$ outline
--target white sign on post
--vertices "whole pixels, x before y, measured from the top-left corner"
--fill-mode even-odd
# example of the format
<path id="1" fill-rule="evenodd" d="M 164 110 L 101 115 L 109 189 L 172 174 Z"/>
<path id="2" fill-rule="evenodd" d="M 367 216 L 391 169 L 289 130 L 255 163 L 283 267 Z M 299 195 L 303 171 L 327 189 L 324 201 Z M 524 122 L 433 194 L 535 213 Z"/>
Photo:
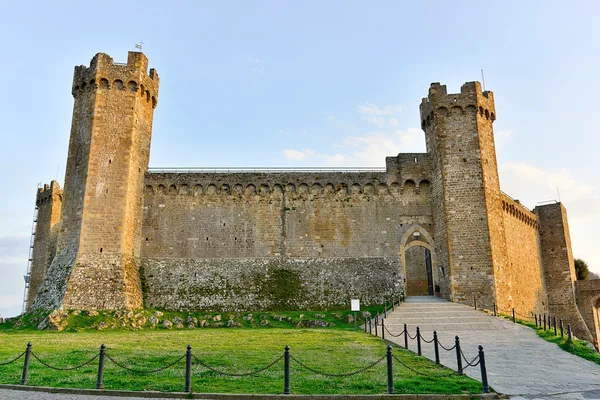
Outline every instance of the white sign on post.
<path id="1" fill-rule="evenodd" d="M 360 311 L 360 300 L 358 299 L 351 299 L 351 311 Z"/>

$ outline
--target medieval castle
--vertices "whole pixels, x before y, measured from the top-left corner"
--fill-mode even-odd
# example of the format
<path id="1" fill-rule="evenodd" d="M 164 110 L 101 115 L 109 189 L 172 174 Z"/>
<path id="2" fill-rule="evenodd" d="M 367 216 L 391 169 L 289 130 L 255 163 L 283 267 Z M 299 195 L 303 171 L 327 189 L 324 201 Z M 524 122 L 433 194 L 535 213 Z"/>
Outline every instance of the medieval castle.
<path id="1" fill-rule="evenodd" d="M 425 133 L 427 152 L 386 157 L 383 171 L 273 172 L 153 172 L 148 170 L 153 114 L 158 101 L 159 77 L 142 52 L 129 52 L 127 64 L 115 63 L 109 55 L 98 53 L 88 66 L 75 67 L 73 86 L 74 105 L 64 189 L 55 181 L 37 191 L 38 214 L 27 302 L 28 309 L 135 309 L 143 306 L 177 310 L 194 309 L 240 310 L 329 308 L 348 304 L 350 298 L 360 298 L 363 304 L 383 303 L 384 299 L 404 293 L 408 295 L 431 295 L 438 291 L 449 300 L 470 304 L 476 296 L 479 304 L 517 310 L 519 314 L 550 313 L 569 320 L 578 336 L 589 339 L 598 335 L 599 281 L 576 281 L 566 211 L 560 202 L 528 209 L 500 190 L 493 132 L 496 116 L 493 92 L 483 90 L 478 82 L 465 83 L 458 94 L 448 94 L 445 86 L 433 82 L 420 107 L 422 129 Z"/>

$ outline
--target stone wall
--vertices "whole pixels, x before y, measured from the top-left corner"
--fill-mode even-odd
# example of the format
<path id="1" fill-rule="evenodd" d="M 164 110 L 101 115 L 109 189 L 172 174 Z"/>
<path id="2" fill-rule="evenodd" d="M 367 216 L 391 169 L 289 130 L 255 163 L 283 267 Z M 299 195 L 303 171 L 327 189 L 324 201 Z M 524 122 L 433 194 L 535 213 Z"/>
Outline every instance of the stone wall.
<path id="1" fill-rule="evenodd" d="M 39 288 L 42 284 L 48 269 L 55 255 L 60 218 L 63 192 L 57 181 L 52 181 L 50 185 L 46 185 L 42 188 L 39 188 L 36 195 L 37 219 L 31 265 L 30 278 L 30 284 L 27 301 L 27 307 L 30 308 L 34 300 Z"/>
<path id="2" fill-rule="evenodd" d="M 585 322 L 593 337 L 597 349 L 600 336 L 600 279 L 596 279 L 594 280 L 579 280 L 575 281 L 575 287 L 577 306 Z"/>
<path id="3" fill-rule="evenodd" d="M 503 258 L 499 247 L 498 260 L 493 258 L 491 242 L 502 231 L 494 222 L 503 222 L 497 216 L 496 206 L 499 190 L 495 165 L 495 153 L 492 136 L 492 123 L 495 118 L 494 98 L 492 92 L 482 92 L 479 82 L 470 82 L 463 85 L 459 94 L 447 94 L 446 86 L 435 83 L 431 85 L 428 97 L 423 99 L 420 108 L 422 127 L 425 132 L 427 148 L 432 160 L 432 207 L 435 225 L 436 251 L 439 256 L 438 265 L 446 270 L 445 276 L 450 278 L 440 280 L 442 295 L 458 302 L 471 302 L 475 294 L 483 304 L 490 304 L 495 301 L 494 280 L 495 262 L 502 263 Z"/>
<path id="4" fill-rule="evenodd" d="M 350 298 L 359 298 L 362 305 L 381 305 L 393 295 L 397 296 L 403 289 L 401 269 L 397 258 L 370 257 L 358 258 L 267 258 L 155 259 L 145 258 L 142 262 L 145 291 L 145 306 L 175 310 L 217 310 L 221 311 L 310 309 L 314 310 L 344 307 L 349 308 Z"/>
<path id="5" fill-rule="evenodd" d="M 364 302 L 375 301 L 385 294 L 399 294 L 403 287 L 399 250 L 400 242 L 407 229 L 415 223 L 431 229 L 431 215 L 428 180 L 424 179 L 408 179 L 388 185 L 386 173 L 325 173 L 294 173 L 168 174 L 150 173 L 146 175 L 146 184 L 142 238 L 142 254 L 147 291 L 146 304 L 174 304 L 168 292 L 179 293 L 187 281 L 187 290 L 197 295 L 191 303 L 217 306 L 211 289 L 196 289 L 202 270 L 218 271 L 222 279 L 248 295 L 261 297 L 260 286 L 250 284 L 263 269 L 297 271 L 302 284 L 311 294 L 310 298 L 295 298 L 289 301 L 298 306 L 309 301 L 318 307 L 333 306 L 348 300 L 347 296 L 360 293 Z M 179 280 L 176 286 L 168 286 L 174 281 L 164 273 L 170 268 L 175 268 Z M 359 285 L 348 286 L 348 282 L 355 282 L 360 276 L 373 282 Z M 315 288 L 317 276 L 330 288 L 325 291 Z M 247 275 L 241 274 L 236 262 L 250 269 Z M 368 270 L 378 271 L 379 278 L 373 281 L 373 273 Z M 375 283 L 381 294 L 370 291 Z M 162 288 L 155 288 L 153 282 L 163 282 Z M 254 299 L 252 304 L 263 305 L 267 303 Z M 390 279 L 384 285 L 383 276 Z M 303 265 L 310 269 L 302 272 Z"/>
<path id="6" fill-rule="evenodd" d="M 541 253 L 548 296 L 549 310 L 551 314 L 563 319 L 565 323 L 570 323 L 576 335 L 581 338 L 591 341 L 592 337 L 577 307 L 575 299 L 574 284 L 576 278 L 566 211 L 562 203 L 555 203 L 535 207 L 535 211 L 538 217 Z"/>
<path id="7" fill-rule="evenodd" d="M 548 312 L 548 301 L 542 266 L 538 234 L 538 219 L 537 215 L 507 195 L 502 196 L 502 205 L 505 233 L 505 240 L 508 260 L 506 268 L 495 270 L 496 291 L 498 307 L 502 310 L 510 310 L 514 307 L 516 312 L 523 316 L 528 316 L 534 313 L 542 314 Z"/>

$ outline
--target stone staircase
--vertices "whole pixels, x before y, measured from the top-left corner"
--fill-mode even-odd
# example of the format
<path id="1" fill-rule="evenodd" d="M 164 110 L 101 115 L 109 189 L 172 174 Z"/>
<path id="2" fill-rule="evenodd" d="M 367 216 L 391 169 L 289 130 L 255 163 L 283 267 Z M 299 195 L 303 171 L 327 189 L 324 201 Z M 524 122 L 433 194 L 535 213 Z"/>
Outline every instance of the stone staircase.
<path id="1" fill-rule="evenodd" d="M 544 395 L 569 392 L 580 392 L 600 389 L 600 366 L 566 352 L 554 344 L 541 339 L 531 328 L 476 310 L 469 306 L 450 302 L 440 298 L 425 296 L 410 297 L 385 318 L 386 339 L 404 346 L 404 337 L 399 335 L 406 324 L 410 335 L 414 336 L 418 325 L 424 339 L 430 341 L 433 336 L 433 330 L 437 331 L 440 343 L 447 348 L 453 347 L 455 336 L 459 336 L 464 355 L 470 362 L 477 354 L 478 344 L 484 347 L 489 383 L 494 390 L 503 394 Z M 444 351 L 440 348 L 440 360 L 443 365 L 456 370 L 457 360 L 455 351 Z M 422 342 L 423 355 L 433 360 L 435 359 L 433 345 Z M 481 380 L 480 370 L 478 366 L 465 368 L 465 373 L 474 379 Z M 409 349 L 417 351 L 416 340 L 409 340 Z"/>

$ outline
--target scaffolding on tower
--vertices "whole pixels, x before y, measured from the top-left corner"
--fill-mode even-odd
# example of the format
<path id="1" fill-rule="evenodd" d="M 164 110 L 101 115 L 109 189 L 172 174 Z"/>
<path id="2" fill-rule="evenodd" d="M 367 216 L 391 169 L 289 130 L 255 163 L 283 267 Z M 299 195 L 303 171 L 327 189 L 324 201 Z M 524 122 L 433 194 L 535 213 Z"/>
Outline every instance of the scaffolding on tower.
<path id="1" fill-rule="evenodd" d="M 29 246 L 27 266 L 26 273 L 24 276 L 25 285 L 24 290 L 24 294 L 22 310 L 23 315 L 27 310 L 27 303 L 29 292 L 31 272 L 31 267 L 33 259 L 33 250 L 35 238 L 38 216 L 38 207 L 36 203 L 34 210 L 30 242 Z M 38 184 L 38 188 L 40 188 L 42 184 Z"/>

